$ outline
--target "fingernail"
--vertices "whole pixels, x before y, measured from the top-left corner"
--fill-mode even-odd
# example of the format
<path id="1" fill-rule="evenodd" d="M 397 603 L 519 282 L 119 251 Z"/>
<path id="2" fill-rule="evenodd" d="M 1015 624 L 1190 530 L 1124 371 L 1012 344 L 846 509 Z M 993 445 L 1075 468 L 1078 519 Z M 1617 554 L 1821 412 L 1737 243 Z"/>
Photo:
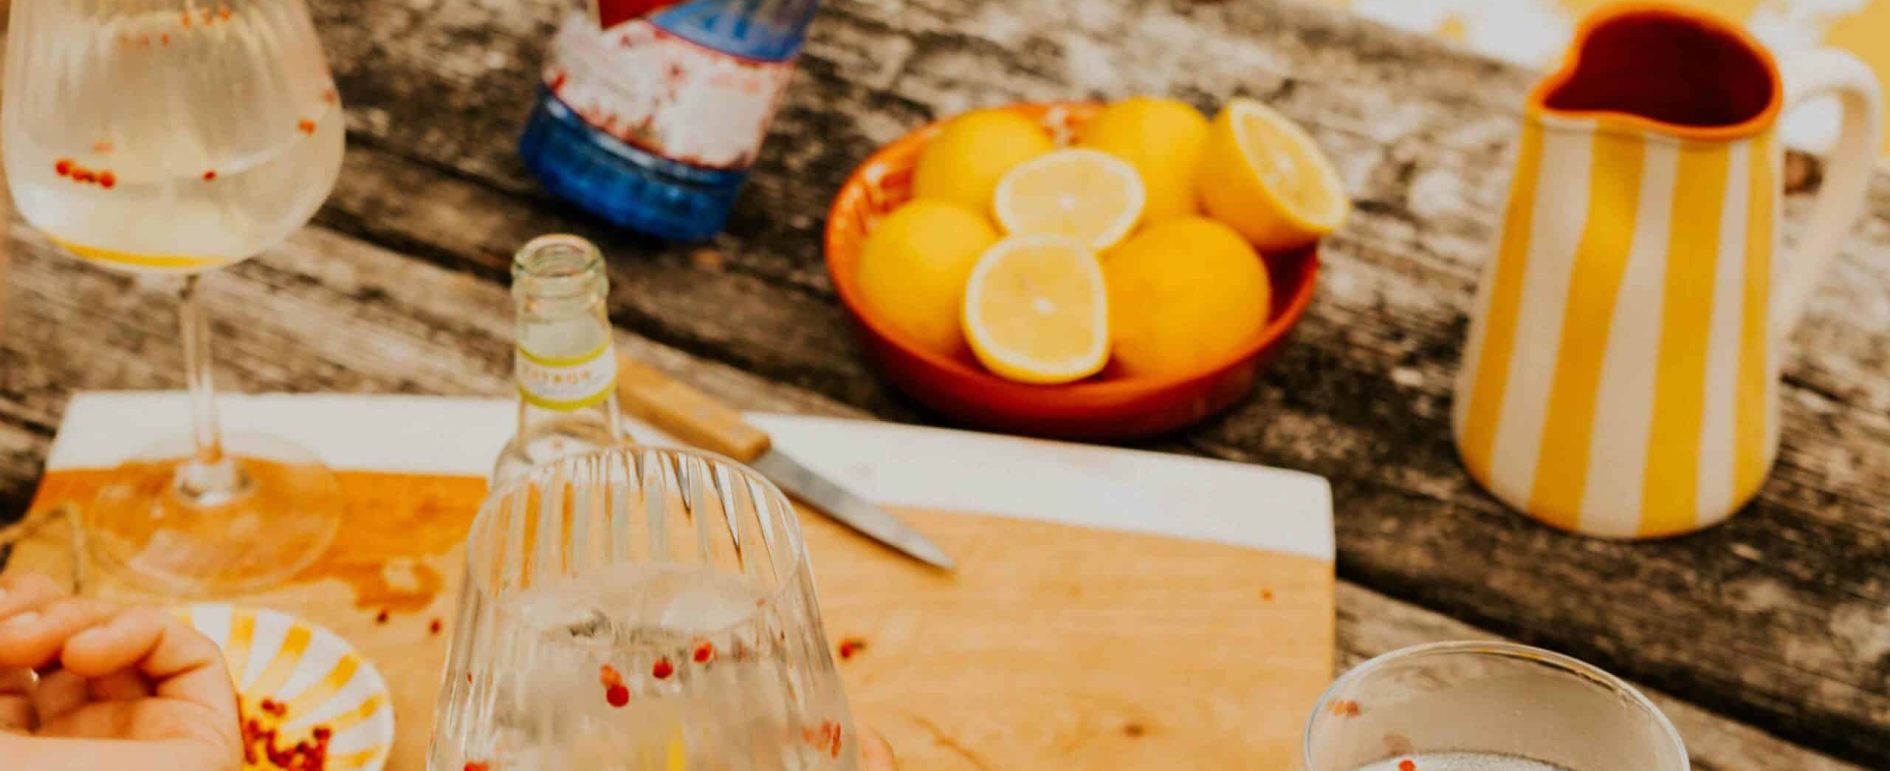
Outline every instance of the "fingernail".
<path id="1" fill-rule="evenodd" d="M 0 631 L 8 632 L 26 629 L 37 623 L 41 615 L 36 611 L 26 611 L 11 617 L 0 623 Z"/>
<path id="2" fill-rule="evenodd" d="M 68 646 L 75 645 L 84 646 L 100 640 L 106 634 L 105 627 L 100 626 L 96 626 L 84 630 L 72 636 L 67 642 Z"/>

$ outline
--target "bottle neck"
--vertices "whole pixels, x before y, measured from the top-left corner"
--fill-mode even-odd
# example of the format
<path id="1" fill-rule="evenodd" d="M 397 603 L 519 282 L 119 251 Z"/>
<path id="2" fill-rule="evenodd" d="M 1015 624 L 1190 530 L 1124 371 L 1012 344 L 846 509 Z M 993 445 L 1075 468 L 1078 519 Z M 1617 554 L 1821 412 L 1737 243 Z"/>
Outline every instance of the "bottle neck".
<path id="1" fill-rule="evenodd" d="M 513 265 L 516 330 L 515 373 L 520 400 L 517 441 L 524 446 L 545 435 L 562 434 L 596 444 L 614 444 L 624 438 L 615 390 L 617 364 L 606 307 L 607 282 L 600 253 L 588 242 L 573 236 L 555 235 L 535 239 L 518 252 Z"/>

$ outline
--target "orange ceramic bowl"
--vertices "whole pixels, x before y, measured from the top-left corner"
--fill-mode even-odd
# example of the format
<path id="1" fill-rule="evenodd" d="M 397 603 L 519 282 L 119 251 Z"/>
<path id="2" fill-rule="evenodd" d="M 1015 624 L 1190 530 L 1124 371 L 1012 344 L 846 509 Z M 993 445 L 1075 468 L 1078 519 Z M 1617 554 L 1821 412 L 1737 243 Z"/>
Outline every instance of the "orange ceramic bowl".
<path id="1" fill-rule="evenodd" d="M 947 357 L 915 345 L 867 313 L 856 283 L 856 266 L 866 236 L 879 219 L 910 199 L 911 172 L 921 150 L 941 129 L 937 122 L 917 130 L 878 150 L 855 170 L 832 203 L 825 237 L 826 263 L 841 300 L 858 323 L 866 352 L 891 383 L 924 405 L 976 427 L 1007 432 L 1082 439 L 1124 439 L 1161 433 L 1194 423 L 1229 406 L 1249 393 L 1260 370 L 1278 354 L 1312 298 L 1318 266 L 1317 248 L 1266 257 L 1273 302 L 1263 332 L 1232 355 L 1196 372 L 1166 377 L 1124 377 L 1110 368 L 1089 379 L 1061 385 L 1032 385 L 1008 381 L 991 374 L 969 356 Z M 1102 108 L 1094 103 L 1017 104 L 1007 108 L 1040 122 L 1061 141 Z"/>

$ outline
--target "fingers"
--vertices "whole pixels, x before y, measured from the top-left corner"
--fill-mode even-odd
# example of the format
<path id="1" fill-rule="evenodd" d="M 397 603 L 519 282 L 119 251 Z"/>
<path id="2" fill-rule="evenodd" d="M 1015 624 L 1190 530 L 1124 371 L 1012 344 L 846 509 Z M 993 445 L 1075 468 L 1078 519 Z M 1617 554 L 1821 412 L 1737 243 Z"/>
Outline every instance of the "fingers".
<path id="1" fill-rule="evenodd" d="M 60 662 L 67 668 L 87 677 L 101 677 L 114 672 L 131 668 L 155 648 L 163 636 L 165 615 L 157 611 L 143 608 L 122 609 L 99 623 L 76 633 L 64 644 Z"/>
<path id="2" fill-rule="evenodd" d="M 61 714 L 87 701 L 136 699 L 153 694 L 199 704 L 235 724 L 236 698 L 220 649 L 178 617 L 148 608 L 123 608 L 103 601 L 69 597 L 49 579 L 31 573 L 0 577 L 0 733 L 22 725 L 21 703 L 27 695 L 40 717 Z M 64 669 L 47 673 L 34 687 L 30 673 L 16 668 L 43 669 L 57 660 Z"/>
<path id="3" fill-rule="evenodd" d="M 122 611 L 106 623 L 84 631 L 67 642 L 61 661 L 68 671 L 90 677 L 105 677 L 121 670 L 134 670 L 150 683 L 152 692 L 159 696 L 193 702 L 230 716 L 233 723 L 236 710 L 234 691 L 220 648 L 177 616 L 147 608 L 133 608 Z"/>
<path id="4" fill-rule="evenodd" d="M 106 621 L 119 611 L 117 606 L 103 601 L 88 599 L 62 598 L 42 603 L 36 608 L 19 612 L 0 622 L 0 666 L 41 668 L 57 659 L 67 640 L 90 627 Z"/>
<path id="5" fill-rule="evenodd" d="M 84 677 L 68 669 L 60 669 L 42 677 L 32 697 L 32 701 L 40 726 L 52 725 L 71 711 L 92 703 L 107 701 L 126 701 L 151 696 L 151 688 L 136 671 L 120 670 L 98 678 Z"/>
<path id="6" fill-rule="evenodd" d="M 37 728 L 36 712 L 33 702 L 37 679 L 27 665 L 0 664 L 0 733 L 29 733 Z M 0 625 L 24 614 L 37 614 L 43 606 L 65 596 L 65 592 L 52 580 L 43 575 L 17 571 L 0 577 Z"/>
<path id="7" fill-rule="evenodd" d="M 127 701 L 147 698 L 153 695 L 152 688 L 142 675 L 135 671 L 127 669 L 110 673 L 102 677 L 89 679 L 87 683 L 87 695 L 90 701 L 96 702 L 107 701 Z"/>
<path id="8" fill-rule="evenodd" d="M 41 677 L 31 699 L 39 721 L 43 725 L 50 723 L 87 703 L 87 684 L 85 678 L 68 671 L 58 670 Z"/>
<path id="9" fill-rule="evenodd" d="M 33 612 L 48 602 L 64 597 L 65 593 L 55 582 L 41 574 L 20 572 L 0 577 L 0 623 L 25 612 Z"/>

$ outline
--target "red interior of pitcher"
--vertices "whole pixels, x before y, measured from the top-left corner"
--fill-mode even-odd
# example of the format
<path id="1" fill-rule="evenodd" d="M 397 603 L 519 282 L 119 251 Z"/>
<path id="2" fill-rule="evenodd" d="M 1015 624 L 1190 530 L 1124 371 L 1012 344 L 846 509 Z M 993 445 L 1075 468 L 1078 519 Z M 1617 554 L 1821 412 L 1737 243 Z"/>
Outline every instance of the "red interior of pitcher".
<path id="1" fill-rule="evenodd" d="M 1670 6 L 1630 5 L 1606 9 L 1584 20 L 1561 70 L 1543 82 L 1531 96 L 1531 106 L 1553 114 L 1629 122 L 1666 134 L 1707 139 L 1724 139 L 1755 134 L 1772 124 L 1782 99 L 1778 69 L 1767 49 L 1740 28 L 1699 12 Z"/>

